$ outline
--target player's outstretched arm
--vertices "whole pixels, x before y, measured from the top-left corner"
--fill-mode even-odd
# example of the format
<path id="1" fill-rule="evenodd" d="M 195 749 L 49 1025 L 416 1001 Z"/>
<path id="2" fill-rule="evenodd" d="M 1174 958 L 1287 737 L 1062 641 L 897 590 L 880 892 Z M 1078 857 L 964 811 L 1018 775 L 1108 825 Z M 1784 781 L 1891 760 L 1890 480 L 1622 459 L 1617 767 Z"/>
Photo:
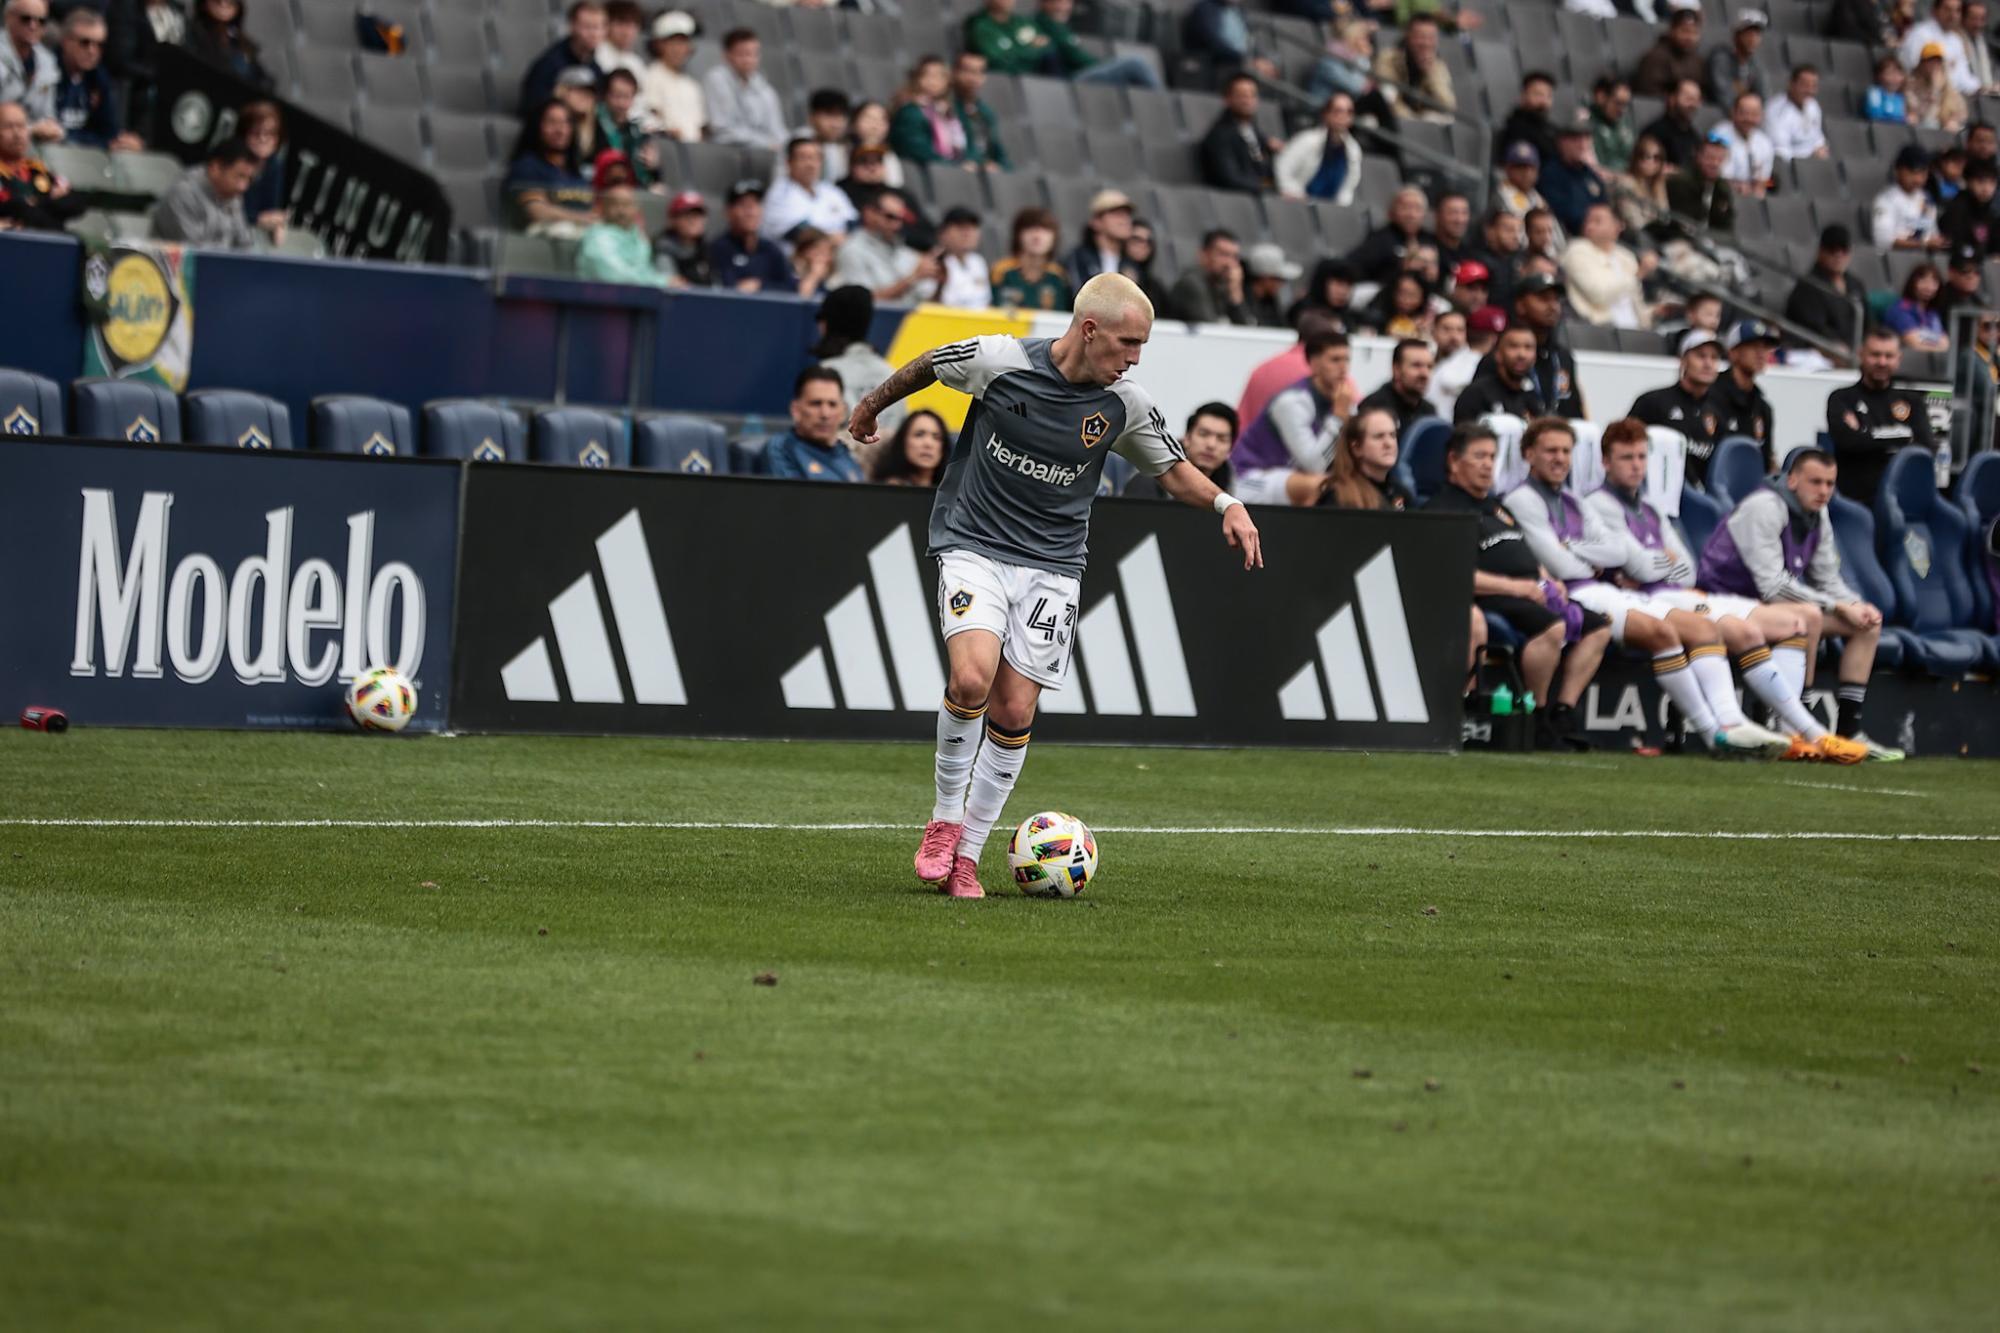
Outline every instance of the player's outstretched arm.
<path id="1" fill-rule="evenodd" d="M 1243 551 L 1245 569 L 1261 568 L 1263 564 L 1260 535 L 1244 504 L 1215 485 L 1213 481 L 1183 458 L 1157 477 L 1162 490 L 1172 498 L 1195 507 L 1212 507 L 1222 515 L 1223 533 L 1228 544 Z"/>
<path id="2" fill-rule="evenodd" d="M 854 409 L 849 425 L 849 434 L 861 443 L 873 443 L 878 439 L 877 419 L 883 410 L 906 397 L 932 385 L 938 379 L 933 364 L 933 351 L 926 351 L 906 364 L 861 399 Z"/>

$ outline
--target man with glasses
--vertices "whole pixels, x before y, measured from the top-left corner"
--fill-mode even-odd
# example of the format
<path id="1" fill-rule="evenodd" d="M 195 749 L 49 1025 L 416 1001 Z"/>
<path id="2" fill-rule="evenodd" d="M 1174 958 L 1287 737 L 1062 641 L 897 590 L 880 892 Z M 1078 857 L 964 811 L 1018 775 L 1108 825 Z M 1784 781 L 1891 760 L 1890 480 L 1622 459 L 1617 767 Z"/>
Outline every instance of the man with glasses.
<path id="1" fill-rule="evenodd" d="M 93 8 L 72 9 L 62 26 L 59 78 L 55 94 L 56 116 L 69 143 L 121 151 L 136 151 L 145 147 L 139 136 L 123 130 L 117 90 L 102 65 L 107 29 L 104 18 Z"/>
<path id="2" fill-rule="evenodd" d="M 907 216 L 902 195 L 886 188 L 861 207 L 861 229 L 851 234 L 841 249 L 832 280 L 835 287 L 857 285 L 868 289 L 878 303 L 930 301 L 936 293 L 940 268 L 935 254 L 923 254 L 902 243 L 902 232 Z"/>
<path id="3" fill-rule="evenodd" d="M 55 56 L 42 44 L 48 24 L 48 0 L 8 0 L 5 9 L 6 41 L 0 44 L 0 102 L 19 102 L 27 113 L 31 138 L 38 143 L 62 139 L 64 129 L 56 117 L 56 91 L 60 76 Z"/>

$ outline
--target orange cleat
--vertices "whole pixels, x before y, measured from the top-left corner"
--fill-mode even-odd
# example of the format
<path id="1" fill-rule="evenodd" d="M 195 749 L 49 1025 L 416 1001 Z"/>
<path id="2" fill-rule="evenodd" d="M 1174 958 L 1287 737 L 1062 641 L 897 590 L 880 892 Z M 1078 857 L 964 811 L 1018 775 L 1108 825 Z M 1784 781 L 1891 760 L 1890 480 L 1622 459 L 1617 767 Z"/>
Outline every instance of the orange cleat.
<path id="1" fill-rule="evenodd" d="M 1869 759 L 1870 751 L 1867 744 L 1830 733 L 1816 742 L 1824 758 L 1831 762 L 1843 764 L 1857 764 Z"/>
<path id="2" fill-rule="evenodd" d="M 1812 743 L 1807 741 L 1801 735 L 1793 734 L 1790 738 L 1789 749 L 1779 758 L 1783 761 L 1794 762 L 1817 762 L 1824 758 L 1820 750 Z"/>

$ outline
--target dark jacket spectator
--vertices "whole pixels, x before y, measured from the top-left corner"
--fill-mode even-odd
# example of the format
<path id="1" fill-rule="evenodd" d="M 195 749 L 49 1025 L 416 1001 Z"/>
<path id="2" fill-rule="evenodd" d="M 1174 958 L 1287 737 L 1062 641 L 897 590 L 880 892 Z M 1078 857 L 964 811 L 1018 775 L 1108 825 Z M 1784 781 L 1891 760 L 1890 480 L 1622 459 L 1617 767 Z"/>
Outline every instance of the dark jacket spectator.
<path id="1" fill-rule="evenodd" d="M 1786 320 L 1831 341 L 1847 346 L 1854 345 L 1860 313 L 1852 297 L 1861 295 L 1845 276 L 1852 249 L 1851 233 L 1845 226 L 1833 225 L 1822 231 L 1817 258 L 1810 275 L 1812 281 L 1801 280 L 1789 295 L 1784 312 Z"/>
<path id="2" fill-rule="evenodd" d="M 244 7 L 240 0 L 201 0 L 188 25 L 184 45 L 193 54 L 268 93 L 276 82 L 260 62 L 260 47 L 242 31 Z M 264 3 L 277 3 L 281 0 L 263 0 Z"/>
<path id="3" fill-rule="evenodd" d="M 180 0 L 110 0 L 106 10 L 109 31 L 104 64 L 113 76 L 127 82 L 130 88 L 127 110 L 133 125 L 149 124 L 157 75 L 156 52 L 161 45 L 182 45 L 188 30 L 187 10 Z"/>
<path id="4" fill-rule="evenodd" d="M 1695 169 L 1675 176 L 1668 184 L 1669 206 L 1675 216 L 1695 228 L 1705 228 L 1724 237 L 1732 236 L 1734 229 L 1734 194 L 1729 182 L 1720 178 L 1721 164 L 1727 150 L 1719 142 L 1705 141 L 1697 156 Z"/>
<path id="5" fill-rule="evenodd" d="M 1220 228 L 1207 234 L 1195 265 L 1176 280 L 1169 295 L 1169 308 L 1174 317 L 1192 323 L 1228 323 L 1248 326 L 1257 322 L 1245 300 L 1245 281 L 1238 238 Z"/>
<path id="6" fill-rule="evenodd" d="M 1012 165 L 1001 139 L 997 114 L 974 93 L 970 100 L 959 91 L 959 86 L 981 87 L 985 79 L 984 62 L 977 52 L 962 53 L 948 84 L 943 60 L 928 57 L 920 63 L 913 77 L 912 94 L 893 115 L 889 140 L 898 157 L 929 164 L 996 166 L 1006 170 Z"/>
<path id="7" fill-rule="evenodd" d="M 1437 244 L 1434 235 L 1422 227 L 1429 204 L 1422 190 L 1411 185 L 1398 190 L 1391 202 L 1388 221 L 1367 236 L 1357 248 L 1346 256 L 1346 261 L 1360 281 L 1383 283 L 1400 270 L 1409 251 L 1418 246 Z"/>
<path id="8" fill-rule="evenodd" d="M 1548 74 L 1533 71 L 1524 78 L 1519 100 L 1493 139 L 1494 161 L 1500 161 L 1506 149 L 1517 142 L 1527 142 L 1536 149 L 1539 160 L 1544 163 L 1552 161 L 1556 154 L 1556 133 L 1549 114 L 1553 102 L 1554 82 Z"/>
<path id="9" fill-rule="evenodd" d="M 1215 188 L 1260 194 L 1273 189 L 1273 158 L 1283 145 L 1263 133 L 1255 120 L 1259 95 L 1255 81 L 1246 76 L 1232 78 L 1225 92 L 1225 108 L 1201 142 L 1199 151 L 1204 180 Z"/>
<path id="10" fill-rule="evenodd" d="M 1895 45 L 1892 26 L 1889 21 L 1887 7 L 1879 0 L 1834 0 L 1825 20 L 1825 34 L 1832 39 L 1853 42 L 1874 48 Z"/>
<path id="11" fill-rule="evenodd" d="M 1693 119 L 1700 109 L 1701 96 L 1698 82 L 1688 81 L 1669 94 L 1661 116 L 1640 131 L 1642 137 L 1651 137 L 1660 143 L 1669 164 L 1676 169 L 1685 170 L 1690 167 L 1704 137 Z"/>
<path id="12" fill-rule="evenodd" d="M 1691 79 L 1699 85 L 1705 76 L 1704 63 L 1698 50 L 1702 23 L 1701 9 L 1695 8 L 1674 11 L 1666 31 L 1640 60 L 1630 76 L 1633 93 L 1640 96 L 1668 96 L 1679 82 Z"/>
<path id="13" fill-rule="evenodd" d="M 525 109 L 539 105 L 555 94 L 557 77 L 565 70 L 575 66 L 589 66 L 595 69 L 595 52 L 604 44 L 607 32 L 606 12 L 599 0 L 574 0 L 568 11 L 569 31 L 541 53 L 523 74 L 520 93 L 520 106 Z"/>

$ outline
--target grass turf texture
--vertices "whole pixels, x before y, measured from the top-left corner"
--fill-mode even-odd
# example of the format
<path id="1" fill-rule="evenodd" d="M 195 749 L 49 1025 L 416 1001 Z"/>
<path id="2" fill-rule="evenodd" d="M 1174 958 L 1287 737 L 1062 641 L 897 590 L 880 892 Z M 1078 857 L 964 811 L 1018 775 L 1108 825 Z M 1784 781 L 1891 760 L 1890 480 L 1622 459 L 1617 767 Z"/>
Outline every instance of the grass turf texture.
<path id="1" fill-rule="evenodd" d="M 908 820 L 902 832 L 0 828 L 0 1305 L 10 1329 L 467 1327 L 1244 1328 L 1989 1328 L 2000 1240 L 2000 877 L 1992 845 L 1813 843 L 1104 835 L 1102 875 L 1082 900 L 953 903 L 916 890 L 908 862 L 928 801 L 928 752 L 919 747 L 86 732 L 0 735 L 0 817 Z M 1065 807 L 1093 822 L 1992 832 L 2000 768 L 1946 760 L 1850 770 L 1678 762 L 1037 748 L 1008 816 Z M 990 889 L 1004 883 L 999 836 L 984 862 Z"/>

